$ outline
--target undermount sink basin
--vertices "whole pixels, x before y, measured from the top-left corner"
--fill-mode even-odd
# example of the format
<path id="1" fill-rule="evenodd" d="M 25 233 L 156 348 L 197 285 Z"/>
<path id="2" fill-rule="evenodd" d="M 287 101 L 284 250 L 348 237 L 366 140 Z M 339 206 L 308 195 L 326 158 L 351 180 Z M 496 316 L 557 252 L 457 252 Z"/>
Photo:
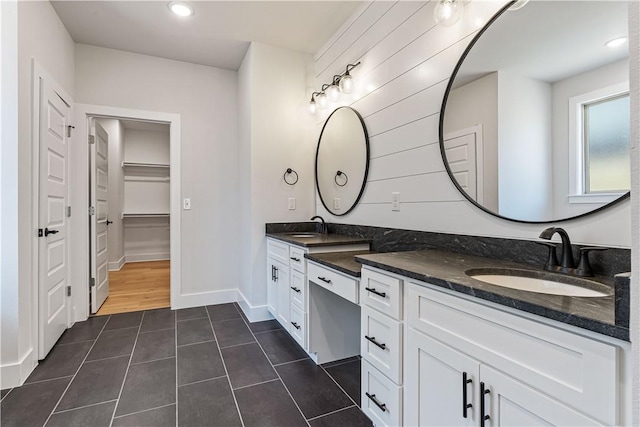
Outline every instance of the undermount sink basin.
<path id="1" fill-rule="evenodd" d="M 469 270 L 465 272 L 468 276 L 483 282 L 498 286 L 514 289 L 537 293 L 555 295 L 581 297 L 603 297 L 613 295 L 613 290 L 605 285 L 591 280 L 568 276 L 563 276 L 551 273 L 523 270 L 511 269 L 481 268 Z"/>
<path id="2" fill-rule="evenodd" d="M 319 235 L 319 233 L 292 233 L 294 234 L 289 234 L 290 237 L 297 238 L 307 238 L 318 237 Z"/>

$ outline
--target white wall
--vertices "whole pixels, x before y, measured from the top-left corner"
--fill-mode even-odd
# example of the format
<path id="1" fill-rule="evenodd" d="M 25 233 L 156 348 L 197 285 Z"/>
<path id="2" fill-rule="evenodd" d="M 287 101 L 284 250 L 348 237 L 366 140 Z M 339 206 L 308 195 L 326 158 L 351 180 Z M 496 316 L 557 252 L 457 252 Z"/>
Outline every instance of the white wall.
<path id="1" fill-rule="evenodd" d="M 308 70 L 313 66 L 309 55 L 252 42 L 239 71 L 239 120 L 240 130 L 239 153 L 237 166 L 240 191 L 238 207 L 241 219 L 241 260 L 240 302 L 246 314 L 254 319 L 268 317 L 266 306 L 266 249 L 265 222 L 306 221 L 314 214 L 314 194 L 313 155 L 316 143 L 310 138 L 311 117 L 307 111 Z M 289 166 L 298 172 L 299 180 L 295 186 L 284 184 L 283 174 Z M 288 210 L 288 198 L 296 198 L 296 210 Z"/>
<path id="2" fill-rule="evenodd" d="M 17 183 L 18 243 L 17 247 L 18 263 L 18 281 L 13 276 L 7 284 L 2 284 L 4 301 L 5 290 L 10 298 L 17 296 L 17 300 L 11 301 L 12 309 L 2 312 L 3 333 L 16 338 L 2 347 L 2 388 L 24 380 L 36 362 L 32 344 L 37 337 L 37 331 L 33 316 L 36 309 L 33 288 L 36 279 L 32 273 L 32 261 L 37 249 L 33 244 L 32 205 L 32 162 L 31 123 L 32 57 L 39 63 L 65 91 L 73 97 L 74 91 L 74 43 L 48 1 L 31 1 L 17 3 L 18 80 L 17 91 L 18 100 L 18 124 Z M 12 193 L 3 189 L 3 197 L 11 198 Z M 13 153 L 10 149 L 7 153 L 10 157 Z M 9 64 L 16 60 L 12 58 Z"/>
<path id="3" fill-rule="evenodd" d="M 181 235 L 182 284 L 180 301 L 172 302 L 177 307 L 194 304 L 210 304 L 229 301 L 239 284 L 238 223 L 235 200 L 238 192 L 237 177 L 237 72 L 81 44 L 76 44 L 76 102 L 159 112 L 181 114 L 181 198 L 191 198 L 192 210 L 182 212 Z"/>
<path id="4" fill-rule="evenodd" d="M 512 73 L 500 71 L 498 75 L 498 129 L 499 213 L 506 217 L 536 221 L 542 221 L 554 218 L 553 211 L 551 113 L 551 87 L 548 83 L 528 78 Z"/>
<path id="5" fill-rule="evenodd" d="M 128 162 L 169 164 L 170 158 L 169 150 L 170 146 L 169 130 L 167 127 L 166 131 L 156 131 L 132 129 L 125 129 L 124 160 Z"/>
<path id="6" fill-rule="evenodd" d="M 359 80 L 360 90 L 348 103 L 362 114 L 369 132 L 372 158 L 367 187 L 360 204 L 347 216 L 335 217 L 326 212 L 318 200 L 316 206 L 317 212 L 328 220 L 334 222 L 475 235 L 529 239 L 537 238 L 543 226 L 505 221 L 480 211 L 463 198 L 450 181 L 442 163 L 438 142 L 438 124 L 440 107 L 449 76 L 480 21 L 485 22 L 505 3 L 501 1 L 469 2 L 461 21 L 450 27 L 436 26 L 432 18 L 435 2 L 375 2 L 365 5 L 348 25 L 344 26 L 315 57 L 316 89 L 344 70 L 346 63 L 363 62 L 352 74 Z M 562 223 L 576 243 L 631 247 L 629 202 L 623 204 L 587 218 Z M 401 212 L 391 212 L 391 191 L 400 191 Z M 319 135 L 326 113 L 318 115 L 315 133 Z"/>
<path id="7" fill-rule="evenodd" d="M 444 125 L 446 134 L 468 128 L 477 124 L 482 124 L 483 158 L 484 169 L 483 174 L 483 205 L 494 212 L 498 211 L 498 104 L 498 73 L 495 72 L 458 88 L 450 92 L 447 102 L 446 119 Z M 470 98 L 478 102 L 469 102 Z"/>
<path id="8" fill-rule="evenodd" d="M 124 129 L 122 124 L 119 120 L 113 119 L 98 119 L 97 121 L 104 128 L 108 135 L 109 139 L 108 155 L 109 157 L 108 184 L 108 219 L 113 222 L 108 226 L 108 246 L 109 270 L 119 270 L 124 262 L 124 235 L 123 222 L 121 216 L 124 199 L 124 177 L 121 165 L 123 160 L 123 143 Z"/>
<path id="9" fill-rule="evenodd" d="M 569 98 L 574 97 L 629 80 L 629 60 L 623 60 L 553 83 L 553 141 L 554 151 L 553 155 L 554 181 L 554 208 L 557 216 L 567 217 L 579 214 L 588 209 L 593 209 L 602 205 L 596 204 L 587 205 L 581 204 L 570 204 L 567 199 L 570 194 L 568 170 L 569 160 Z"/>

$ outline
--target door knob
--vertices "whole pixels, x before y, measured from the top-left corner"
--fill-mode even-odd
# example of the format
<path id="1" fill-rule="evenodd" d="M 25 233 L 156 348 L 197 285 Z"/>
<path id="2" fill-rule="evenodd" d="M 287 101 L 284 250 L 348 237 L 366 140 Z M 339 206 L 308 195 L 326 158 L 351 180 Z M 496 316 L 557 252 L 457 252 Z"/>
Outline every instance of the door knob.
<path id="1" fill-rule="evenodd" d="M 55 234 L 59 233 L 59 230 L 50 230 L 47 228 L 45 228 L 44 233 L 44 235 L 45 237 L 49 235 L 50 234 Z"/>
<path id="2" fill-rule="evenodd" d="M 106 223 L 107 227 L 108 225 L 113 223 L 113 221 L 107 220 Z"/>

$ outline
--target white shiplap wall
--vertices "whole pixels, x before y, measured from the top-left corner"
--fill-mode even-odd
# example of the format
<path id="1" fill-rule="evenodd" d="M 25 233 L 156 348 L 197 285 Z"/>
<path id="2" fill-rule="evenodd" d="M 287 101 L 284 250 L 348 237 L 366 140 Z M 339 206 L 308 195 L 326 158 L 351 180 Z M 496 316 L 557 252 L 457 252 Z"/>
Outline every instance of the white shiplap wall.
<path id="1" fill-rule="evenodd" d="M 327 115 L 337 106 L 348 105 L 356 109 L 363 117 L 370 137 L 371 159 L 368 182 L 360 203 L 351 213 L 340 217 L 331 215 L 317 198 L 316 212 L 332 222 L 461 234 L 528 239 L 536 238 L 545 225 L 521 224 L 496 218 L 481 211 L 464 199 L 450 181 L 441 158 L 438 141 L 439 113 L 447 82 L 460 56 L 477 31 L 506 2 L 496 0 L 471 2 L 465 8 L 465 13 L 461 21 L 450 27 L 436 26 L 432 18 L 435 2 L 371 2 L 362 6 L 315 57 L 316 91 L 324 83 L 330 82 L 334 74 L 342 73 L 347 63 L 363 62 L 352 73 L 358 84 L 357 90 L 348 98 L 317 114 L 316 141 Z M 628 201 L 602 213 L 560 224 L 570 233 L 575 243 L 630 247 L 630 210 Z M 400 192 L 401 209 L 398 213 L 391 210 L 391 193 L 395 191 Z"/>

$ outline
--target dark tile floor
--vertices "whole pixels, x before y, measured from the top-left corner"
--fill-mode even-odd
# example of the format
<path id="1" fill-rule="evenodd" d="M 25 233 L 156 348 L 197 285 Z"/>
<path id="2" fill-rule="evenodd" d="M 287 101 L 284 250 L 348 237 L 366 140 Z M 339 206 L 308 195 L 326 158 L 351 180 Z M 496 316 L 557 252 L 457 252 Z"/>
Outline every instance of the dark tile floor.
<path id="1" fill-rule="evenodd" d="M 90 318 L 66 331 L 48 356 L 33 372 L 22 387 L 1 391 L 0 423 L 3 427 L 16 426 L 225 426 L 372 426 L 371 422 L 360 410 L 360 361 L 357 357 L 317 367 L 275 320 L 249 324 L 235 303 L 172 311 L 165 309 Z"/>

